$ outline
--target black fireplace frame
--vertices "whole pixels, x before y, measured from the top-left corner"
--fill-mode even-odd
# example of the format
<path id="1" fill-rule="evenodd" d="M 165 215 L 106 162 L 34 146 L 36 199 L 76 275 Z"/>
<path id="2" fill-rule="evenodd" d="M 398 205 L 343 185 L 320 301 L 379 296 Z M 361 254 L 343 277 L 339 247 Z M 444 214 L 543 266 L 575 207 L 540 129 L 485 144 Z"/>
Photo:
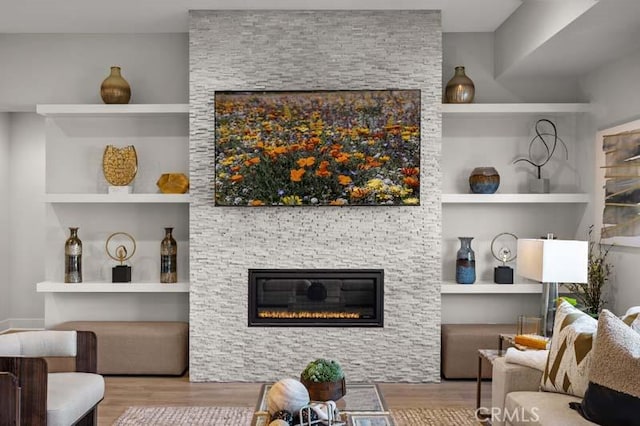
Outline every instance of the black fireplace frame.
<path id="1" fill-rule="evenodd" d="M 258 327 L 384 327 L 384 269 L 248 269 L 248 327 Z M 343 279 L 351 276 L 359 278 L 373 278 L 376 294 L 375 309 L 376 315 L 373 319 L 363 318 L 354 319 L 342 318 L 296 318 L 294 323 L 291 319 L 271 318 L 258 318 L 256 291 L 251 287 L 261 278 L 299 278 L 299 274 L 313 274 L 315 279 Z"/>

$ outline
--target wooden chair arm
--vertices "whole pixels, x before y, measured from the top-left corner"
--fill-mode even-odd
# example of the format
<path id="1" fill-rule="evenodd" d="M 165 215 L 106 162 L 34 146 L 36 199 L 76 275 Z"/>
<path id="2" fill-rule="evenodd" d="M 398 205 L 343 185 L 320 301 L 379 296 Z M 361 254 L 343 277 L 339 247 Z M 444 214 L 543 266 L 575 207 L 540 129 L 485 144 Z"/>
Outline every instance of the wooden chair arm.
<path id="1" fill-rule="evenodd" d="M 77 345 L 76 368 L 76 372 L 97 373 L 97 338 L 94 332 L 90 331 L 77 331 Z"/>
<path id="2" fill-rule="evenodd" d="M 20 409 L 19 405 L 20 397 L 20 388 L 18 378 L 13 374 L 9 372 L 0 371 L 0 424 L 5 425 L 20 425 Z"/>
<path id="3" fill-rule="evenodd" d="M 0 357 L 0 371 L 11 373 L 17 378 L 21 392 L 20 404 L 21 420 L 21 424 L 28 425 L 46 425 L 47 413 L 47 387 L 48 371 L 47 364 L 44 358 L 14 357 Z"/>

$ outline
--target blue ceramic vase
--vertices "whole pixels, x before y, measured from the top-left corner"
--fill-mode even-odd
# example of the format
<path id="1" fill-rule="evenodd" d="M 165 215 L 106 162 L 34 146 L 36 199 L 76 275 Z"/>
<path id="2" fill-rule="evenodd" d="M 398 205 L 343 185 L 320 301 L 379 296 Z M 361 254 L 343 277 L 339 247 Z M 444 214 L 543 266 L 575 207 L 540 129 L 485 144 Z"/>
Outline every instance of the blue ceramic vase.
<path id="1" fill-rule="evenodd" d="M 460 248 L 457 252 L 456 263 L 456 282 L 460 284 L 472 284 L 476 281 L 475 260 L 475 254 L 471 247 L 471 242 L 474 237 L 459 237 L 461 244 Z"/>

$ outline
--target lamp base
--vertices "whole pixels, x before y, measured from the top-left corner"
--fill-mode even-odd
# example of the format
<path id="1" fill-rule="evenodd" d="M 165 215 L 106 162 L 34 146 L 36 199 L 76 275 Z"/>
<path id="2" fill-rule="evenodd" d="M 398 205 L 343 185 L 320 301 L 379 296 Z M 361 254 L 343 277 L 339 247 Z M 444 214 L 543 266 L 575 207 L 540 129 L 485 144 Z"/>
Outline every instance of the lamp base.
<path id="1" fill-rule="evenodd" d="M 558 283 L 543 283 L 541 311 L 542 321 L 542 332 L 545 337 L 551 337 L 553 333 L 554 324 L 556 308 L 556 301 L 558 298 Z"/>
<path id="2" fill-rule="evenodd" d="M 494 282 L 497 284 L 513 284 L 513 268 L 506 266 L 499 266 L 494 268 Z"/>

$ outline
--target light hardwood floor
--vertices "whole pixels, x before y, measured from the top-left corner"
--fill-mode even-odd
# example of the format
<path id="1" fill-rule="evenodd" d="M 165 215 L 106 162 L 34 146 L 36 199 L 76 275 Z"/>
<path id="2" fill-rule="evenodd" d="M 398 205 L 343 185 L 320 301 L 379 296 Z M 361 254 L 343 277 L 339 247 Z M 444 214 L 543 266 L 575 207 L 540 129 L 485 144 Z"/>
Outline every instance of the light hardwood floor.
<path id="1" fill-rule="evenodd" d="M 236 406 L 255 407 L 261 387 L 258 383 L 190 383 L 188 377 L 124 377 L 106 376 L 106 394 L 98 409 L 99 426 L 111 425 L 129 406 Z M 402 384 L 380 383 L 380 389 L 389 408 L 433 407 L 462 407 L 475 408 L 476 396 L 476 381 L 444 381 L 436 384 Z M 490 382 L 483 382 L 482 394 L 483 398 L 483 405 L 488 405 L 490 398 Z"/>

